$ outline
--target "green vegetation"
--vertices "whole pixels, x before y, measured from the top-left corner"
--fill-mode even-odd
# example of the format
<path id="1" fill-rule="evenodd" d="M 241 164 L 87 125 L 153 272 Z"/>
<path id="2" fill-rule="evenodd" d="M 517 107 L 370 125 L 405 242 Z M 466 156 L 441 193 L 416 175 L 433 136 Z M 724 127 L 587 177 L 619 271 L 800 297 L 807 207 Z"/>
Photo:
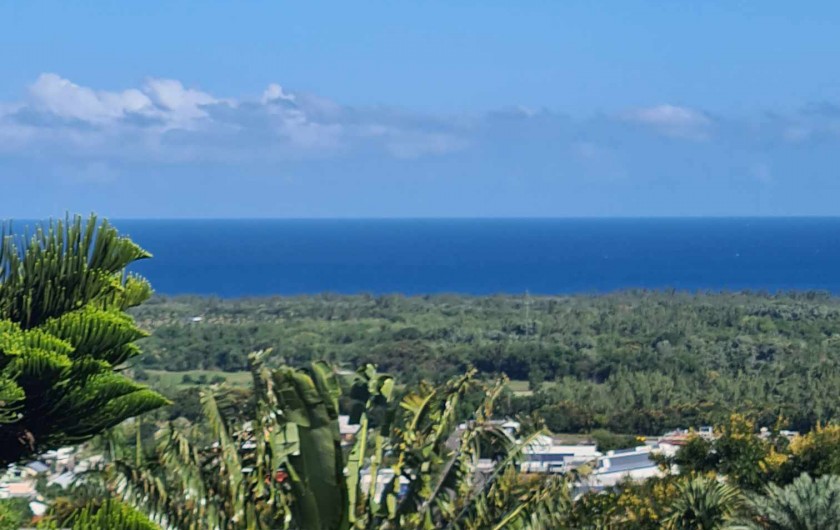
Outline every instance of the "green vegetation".
<path id="1" fill-rule="evenodd" d="M 411 384 L 424 380 L 440 382 L 474 367 L 489 380 L 503 373 L 516 382 L 511 397 L 499 403 L 500 414 L 538 415 L 554 432 L 588 432 L 594 429 L 653 435 L 678 427 L 725 423 L 735 403 L 739 412 L 755 418 L 762 425 L 773 426 L 781 415 L 787 427 L 803 431 L 839 415 L 840 379 L 840 299 L 819 293 L 762 294 L 758 293 L 697 294 L 637 291 L 600 296 L 544 297 L 510 296 L 483 297 L 453 296 L 408 297 L 324 296 L 230 300 L 183 297 L 154 299 L 133 311 L 142 327 L 153 332 L 142 344 L 145 353 L 138 365 L 145 369 L 242 371 L 247 368 L 247 352 L 272 347 L 274 365 L 302 366 L 316 359 L 337 364 L 351 371 L 369 362 Z"/>
<path id="2" fill-rule="evenodd" d="M 561 528 L 617 528 L 638 530 L 671 529 L 819 529 L 840 530 L 840 467 L 836 456 L 840 453 L 840 425 L 828 425 L 789 440 L 775 432 L 757 433 L 753 423 L 734 413 L 727 423 L 715 429 L 715 434 L 710 440 L 694 435 L 673 459 L 663 458 L 662 469 L 667 471 L 663 476 L 638 483 L 626 482 L 604 492 L 585 494 L 570 507 L 569 525 Z"/>
<path id="3" fill-rule="evenodd" d="M 264 368 L 260 353 L 252 357 L 254 399 L 242 404 L 221 389 L 207 388 L 201 395 L 203 414 L 200 423 L 164 423 L 154 437 L 159 443 L 150 450 L 127 450 L 125 443 L 111 437 L 111 488 L 163 526 L 180 529 L 265 529 L 288 528 L 312 530 L 392 529 L 457 529 L 500 528 L 546 530 L 556 527 L 559 503 L 571 503 L 566 482 L 552 478 L 522 480 L 516 463 L 525 444 L 518 444 L 490 420 L 494 401 L 501 394 L 502 382 L 487 387 L 469 372 L 437 387 L 423 385 L 399 395 L 393 377 L 377 373 L 371 365 L 358 370 L 343 390 L 332 368 L 317 362 L 305 370 Z M 343 450 L 337 424 L 341 402 L 361 429 L 351 449 Z M 482 451 L 492 451 L 498 463 L 490 475 L 475 474 L 475 466 Z M 466 428 L 458 430 L 466 406 L 473 410 Z M 477 405 L 468 404 L 470 395 L 480 394 Z"/>
<path id="4" fill-rule="evenodd" d="M 630 435 L 624 435 L 612 433 L 604 430 L 599 429 L 594 431 L 589 435 L 590 440 L 596 444 L 599 451 L 604 452 L 620 449 L 636 447 L 645 443 L 641 437 Z"/>
<path id="5" fill-rule="evenodd" d="M 520 380 L 512 380 L 508 382 L 508 387 L 511 392 L 515 395 L 520 396 L 529 396 L 534 394 L 530 387 L 530 383 L 528 381 Z"/>
<path id="6" fill-rule="evenodd" d="M 368 366 L 342 378 L 321 362 L 302 370 L 264 367 L 262 355 L 257 355 L 252 368 L 253 394 L 246 400 L 223 385 L 201 389 L 201 415 L 194 421 L 158 422 L 152 437 L 135 423 L 125 425 L 108 439 L 106 487 L 162 525 L 177 529 L 252 529 L 273 528 L 329 530 L 372 529 L 483 529 L 542 530 L 627 529 L 631 530 L 752 528 L 757 529 L 837 529 L 840 518 L 840 425 L 822 426 L 791 441 L 777 432 L 757 433 L 754 423 L 735 413 L 707 439 L 696 435 L 671 459 L 662 460 L 663 476 L 636 483 L 627 481 L 602 491 L 572 495 L 578 479 L 586 481 L 586 468 L 564 476 L 522 474 L 517 463 L 529 441 L 514 442 L 491 421 L 494 403 L 503 395 L 503 384 L 489 385 L 470 372 L 438 386 L 421 384 L 401 389 L 392 378 Z M 340 412 L 350 413 L 361 428 L 351 447 L 341 447 L 337 418 Z M 494 457 L 495 468 L 479 472 L 478 457 Z M 137 436 L 143 441 L 133 447 L 129 441 Z M 455 429 L 466 418 L 465 429 Z"/>
<path id="7" fill-rule="evenodd" d="M 664 520 L 666 527 L 676 530 L 715 530 L 727 528 L 734 519 L 742 503 L 741 494 L 737 488 L 719 481 L 715 478 L 707 476 L 694 476 L 680 482 L 676 489 L 676 494 L 670 504 L 668 516 Z"/>
<path id="8" fill-rule="evenodd" d="M 248 371 L 236 372 L 225 372 L 218 370 L 202 370 L 176 371 L 154 370 L 144 370 L 145 376 L 141 378 L 136 378 L 155 388 L 182 390 L 196 386 L 203 386 L 209 384 L 227 383 L 229 385 L 237 387 L 249 387 L 251 382 L 251 375 Z"/>
<path id="9" fill-rule="evenodd" d="M 717 473 L 727 476 L 729 481 L 747 491 L 759 491 L 769 483 L 788 484 L 805 473 L 813 477 L 836 475 L 840 476 L 840 424 L 821 426 L 804 435 L 794 437 L 792 442 L 776 433 L 766 433 L 764 437 L 756 436 L 754 423 L 734 413 L 728 423 L 718 428 L 718 436 L 711 440 L 695 437 L 690 440 L 669 463 L 676 464 L 681 471 L 688 473 Z"/>
<path id="10" fill-rule="evenodd" d="M 139 304 L 149 297 L 151 289 L 142 278 L 125 274 L 125 268 L 135 261 L 149 256 L 146 252 L 126 238 L 122 238 L 105 221 L 98 226 L 94 217 L 85 223 L 78 217 L 71 221 L 50 223 L 48 227 L 38 229 L 30 240 L 26 241 L 5 231 L 0 246 L 0 468 L 48 449 L 81 442 L 126 419 L 165 404 L 162 397 L 114 370 L 140 353 L 135 341 L 145 335 L 124 311 Z"/>
<path id="11" fill-rule="evenodd" d="M 765 495 L 756 495 L 750 500 L 748 510 L 750 522 L 749 527 L 753 529 L 780 530 L 837 530 L 840 526 L 840 476 L 824 476 L 815 480 L 806 474 L 799 477 L 789 485 L 783 488 L 773 484 L 768 487 Z"/>
<path id="12" fill-rule="evenodd" d="M 2 499 L 0 502 L 0 530 L 17 530 L 32 518 L 32 514 L 27 499 Z"/>
<path id="13" fill-rule="evenodd" d="M 161 529 L 138 511 L 118 501 L 108 499 L 101 504 L 94 504 L 84 508 L 72 516 L 70 520 L 72 524 L 71 530 L 159 530 Z"/>

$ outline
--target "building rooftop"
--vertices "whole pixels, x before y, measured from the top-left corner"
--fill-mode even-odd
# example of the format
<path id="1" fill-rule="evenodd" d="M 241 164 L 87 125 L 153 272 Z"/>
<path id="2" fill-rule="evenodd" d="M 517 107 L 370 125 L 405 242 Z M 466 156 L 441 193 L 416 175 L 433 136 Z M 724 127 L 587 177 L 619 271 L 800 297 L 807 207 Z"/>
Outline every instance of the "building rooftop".
<path id="1" fill-rule="evenodd" d="M 630 471 L 641 468 L 654 467 L 657 465 L 650 457 L 650 452 L 634 452 L 606 457 L 597 471 L 604 473 L 613 473 Z"/>
<path id="2" fill-rule="evenodd" d="M 26 464 L 25 467 L 29 469 L 38 474 L 43 473 L 49 471 L 49 466 L 48 466 L 42 462 L 38 461 L 34 461 Z"/>
<path id="3" fill-rule="evenodd" d="M 30 481 L 23 481 L 21 482 L 14 482 L 6 484 L 2 489 L 2 492 L 6 498 L 13 497 L 33 497 L 37 494 L 34 482 Z"/>

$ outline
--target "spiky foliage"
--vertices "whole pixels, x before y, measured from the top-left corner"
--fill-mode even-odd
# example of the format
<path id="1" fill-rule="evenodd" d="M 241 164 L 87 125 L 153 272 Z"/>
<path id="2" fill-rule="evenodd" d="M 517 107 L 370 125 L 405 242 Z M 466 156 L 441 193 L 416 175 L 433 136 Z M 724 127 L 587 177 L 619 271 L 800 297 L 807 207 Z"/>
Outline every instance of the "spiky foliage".
<path id="1" fill-rule="evenodd" d="M 67 524 L 61 526 L 68 526 L 72 530 L 161 530 L 158 526 L 153 523 L 140 512 L 121 502 L 109 499 L 99 504 L 92 504 L 83 508 L 71 516 Z"/>
<path id="2" fill-rule="evenodd" d="M 118 458 L 111 469 L 116 472 L 115 491 L 151 515 L 162 527 L 186 530 L 221 529 L 304 529 L 309 530 L 479 528 L 545 529 L 561 528 L 570 490 L 563 481 L 526 480 L 518 474 L 517 458 L 523 449 L 488 420 L 501 385 L 488 388 L 484 402 L 464 428 L 458 428 L 458 411 L 466 392 L 479 384 L 471 372 L 440 387 L 425 385 L 396 402 L 393 379 L 367 366 L 357 371 L 349 393 L 354 405 L 351 421 L 360 426 L 354 445 L 345 458 L 338 430 L 339 385 L 331 368 L 318 362 L 303 371 L 286 367 L 275 370 L 264 368 L 258 355 L 251 359 L 256 405 L 247 418 L 231 418 L 224 393 L 206 391 L 202 398 L 209 431 L 181 424 L 171 425 L 159 432 L 156 456 L 142 465 Z M 481 449 L 492 447 L 500 460 L 488 476 L 476 472 Z"/>
<path id="3" fill-rule="evenodd" d="M 105 222 L 99 223 L 93 216 L 86 221 L 76 217 L 37 228 L 29 240 L 17 236 L 4 227 L 0 244 L 0 467 L 61 445 L 79 443 L 128 418 L 163 405 L 164 398 L 114 370 L 140 352 L 134 341 L 145 335 L 124 311 L 149 298 L 152 289 L 144 279 L 125 273 L 126 267 L 137 260 L 147 258 L 149 254 Z"/>
<path id="4" fill-rule="evenodd" d="M 668 517 L 665 519 L 666 527 L 675 530 L 717 530 L 725 528 L 729 525 L 742 503 L 741 493 L 737 488 L 722 482 L 714 476 L 699 475 L 685 477 L 678 483 L 676 496 L 671 500 Z"/>
<path id="5" fill-rule="evenodd" d="M 785 488 L 772 484 L 768 486 L 764 495 L 754 495 L 749 499 L 748 508 L 750 516 L 747 528 L 770 530 L 840 530 L 840 476 L 827 475 L 814 479 L 804 473 Z"/>

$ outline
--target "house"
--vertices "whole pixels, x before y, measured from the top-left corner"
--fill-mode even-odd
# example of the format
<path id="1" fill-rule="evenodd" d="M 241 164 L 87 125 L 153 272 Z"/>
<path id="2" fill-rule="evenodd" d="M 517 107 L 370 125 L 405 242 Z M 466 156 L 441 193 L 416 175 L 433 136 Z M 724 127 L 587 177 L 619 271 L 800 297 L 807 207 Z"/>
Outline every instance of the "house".
<path id="1" fill-rule="evenodd" d="M 593 487 L 604 487 L 613 486 L 625 480 L 640 481 L 653 477 L 663 476 L 663 472 L 652 457 L 657 448 L 656 446 L 645 445 L 630 449 L 611 451 L 599 458 L 595 471 L 588 477 L 587 482 Z"/>
<path id="2" fill-rule="evenodd" d="M 800 434 L 799 431 L 786 430 L 782 430 L 778 432 L 782 436 L 788 439 L 789 440 L 791 440 L 801 435 Z"/>
<path id="3" fill-rule="evenodd" d="M 562 473 L 586 463 L 594 461 L 601 455 L 595 444 L 568 445 L 558 444 L 555 439 L 547 435 L 539 435 L 524 448 L 521 469 L 522 473 Z"/>
<path id="4" fill-rule="evenodd" d="M 695 434 L 690 431 L 682 429 L 676 429 L 678 430 L 670 431 L 662 436 L 659 441 L 660 444 L 666 444 L 679 447 L 684 446 Z"/>
<path id="5" fill-rule="evenodd" d="M 0 484 L 0 499 L 22 498 L 33 499 L 38 495 L 36 488 L 36 481 L 30 479 L 14 482 L 4 483 Z"/>
<path id="6" fill-rule="evenodd" d="M 714 433 L 714 428 L 711 426 L 701 426 L 698 431 L 698 435 L 702 438 L 709 440 L 714 438 L 715 434 Z"/>
<path id="7" fill-rule="evenodd" d="M 50 470 L 49 466 L 43 462 L 39 461 L 33 461 L 28 463 L 23 466 L 23 472 L 24 476 L 37 476 L 46 473 Z"/>
<path id="8" fill-rule="evenodd" d="M 48 451 L 41 455 L 41 459 L 55 471 L 60 473 L 63 470 L 68 470 L 73 468 L 76 463 L 76 450 L 72 447 L 63 447 L 58 449 Z"/>
<path id="9" fill-rule="evenodd" d="M 510 419 L 503 420 L 490 420 L 485 423 L 499 428 L 507 434 L 512 440 L 516 439 L 521 428 L 521 423 Z M 457 431 L 460 432 L 468 428 L 469 424 L 465 422 L 458 425 Z"/>
<path id="10" fill-rule="evenodd" d="M 96 469 L 100 466 L 104 459 L 102 455 L 93 455 L 78 462 L 76 466 L 74 467 L 73 472 L 77 474 L 80 474 L 91 470 Z"/>
<path id="11" fill-rule="evenodd" d="M 76 477 L 75 473 L 71 471 L 64 471 L 63 473 L 56 475 L 52 475 L 48 480 L 47 484 L 51 486 L 56 485 L 64 489 L 68 487 L 75 481 Z"/>
<path id="12" fill-rule="evenodd" d="M 521 429 L 521 423 L 516 421 L 510 420 L 504 420 L 500 421 L 494 421 L 490 422 L 496 424 L 511 437 L 516 437 Z"/>

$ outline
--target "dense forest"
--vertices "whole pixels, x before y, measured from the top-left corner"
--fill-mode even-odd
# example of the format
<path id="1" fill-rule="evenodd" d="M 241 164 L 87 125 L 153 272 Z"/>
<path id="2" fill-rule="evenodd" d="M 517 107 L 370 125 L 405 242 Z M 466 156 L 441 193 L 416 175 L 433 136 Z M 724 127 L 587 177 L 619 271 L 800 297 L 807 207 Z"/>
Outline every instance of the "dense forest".
<path id="1" fill-rule="evenodd" d="M 271 347 L 270 363 L 298 366 L 317 358 L 351 369 L 370 362 L 410 383 L 422 379 L 440 381 L 473 366 L 488 377 L 503 373 L 514 380 L 527 381 L 531 392 L 511 392 L 501 408 L 509 415 L 531 416 L 557 432 L 586 432 L 597 428 L 626 433 L 656 434 L 670 428 L 722 423 L 734 405 L 760 424 L 806 430 L 821 421 L 837 417 L 837 396 L 840 392 L 840 300 L 823 293 L 701 293 L 631 291 L 599 296 L 510 296 L 476 297 L 445 295 L 421 297 L 328 295 L 227 300 L 194 297 L 154 298 L 133 312 L 142 327 L 152 332 L 141 344 L 145 353 L 137 365 L 141 369 L 238 371 L 246 369 L 248 352 Z"/>

